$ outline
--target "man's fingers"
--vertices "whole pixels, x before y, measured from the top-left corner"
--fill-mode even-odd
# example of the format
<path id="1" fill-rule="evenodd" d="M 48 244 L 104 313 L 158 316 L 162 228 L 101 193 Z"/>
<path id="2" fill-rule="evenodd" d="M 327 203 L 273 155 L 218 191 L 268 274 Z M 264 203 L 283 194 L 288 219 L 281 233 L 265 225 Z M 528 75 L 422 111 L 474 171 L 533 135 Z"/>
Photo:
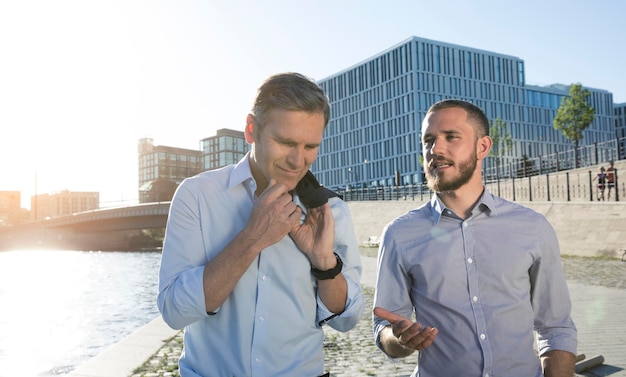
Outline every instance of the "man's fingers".
<path id="1" fill-rule="evenodd" d="M 438 332 L 436 328 L 427 327 L 423 328 L 417 333 L 407 337 L 407 339 L 401 339 L 401 341 L 405 341 L 407 343 L 401 343 L 408 347 L 421 351 L 429 347 L 433 342 L 437 336 Z"/>
<path id="2" fill-rule="evenodd" d="M 286 185 L 279 183 L 276 179 L 272 178 L 269 181 L 267 186 L 261 195 L 261 196 L 265 196 L 274 199 L 286 194 L 288 194 L 288 190 Z"/>
<path id="3" fill-rule="evenodd" d="M 407 318 L 392 312 L 380 307 L 375 307 L 373 311 L 374 314 L 379 317 L 390 322 L 392 324 L 399 321 L 403 320 L 407 320 Z"/>

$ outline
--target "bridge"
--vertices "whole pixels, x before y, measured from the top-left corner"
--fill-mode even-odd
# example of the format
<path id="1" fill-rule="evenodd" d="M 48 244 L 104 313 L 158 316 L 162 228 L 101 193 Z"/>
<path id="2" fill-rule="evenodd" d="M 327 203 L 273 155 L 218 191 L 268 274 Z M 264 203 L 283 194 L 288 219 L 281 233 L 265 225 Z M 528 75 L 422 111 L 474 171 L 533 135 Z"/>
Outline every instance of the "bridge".
<path id="1" fill-rule="evenodd" d="M 0 250 L 35 249 L 80 250 L 123 251 L 153 249 L 161 246 L 160 241 L 153 238 L 150 234 L 162 232 L 166 225 L 170 202 L 156 202 L 122 207 L 106 208 L 72 214 L 35 222 L 0 228 Z"/>

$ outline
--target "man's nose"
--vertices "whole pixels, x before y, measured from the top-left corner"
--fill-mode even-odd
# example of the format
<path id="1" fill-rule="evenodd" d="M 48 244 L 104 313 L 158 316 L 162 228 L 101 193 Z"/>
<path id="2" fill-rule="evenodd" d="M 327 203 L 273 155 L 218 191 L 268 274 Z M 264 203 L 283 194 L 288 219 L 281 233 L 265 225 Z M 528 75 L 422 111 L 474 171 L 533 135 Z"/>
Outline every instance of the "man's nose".
<path id="1" fill-rule="evenodd" d="M 440 155 L 441 152 L 443 148 L 443 144 L 441 140 L 433 140 L 433 141 L 429 149 L 430 154 L 433 155 Z"/>
<path id="2" fill-rule="evenodd" d="M 305 162 L 305 156 L 306 156 L 304 148 L 301 148 L 295 147 L 293 148 L 292 148 L 288 156 L 288 161 L 291 165 L 295 167 L 299 167 L 304 166 Z"/>

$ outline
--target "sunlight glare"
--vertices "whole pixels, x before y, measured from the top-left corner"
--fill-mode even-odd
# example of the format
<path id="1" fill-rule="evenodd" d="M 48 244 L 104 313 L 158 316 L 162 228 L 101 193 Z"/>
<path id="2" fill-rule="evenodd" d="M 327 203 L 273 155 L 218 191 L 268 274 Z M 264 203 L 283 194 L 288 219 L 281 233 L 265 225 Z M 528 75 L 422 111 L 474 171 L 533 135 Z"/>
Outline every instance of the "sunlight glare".
<path id="1" fill-rule="evenodd" d="M 16 265 L 8 262 L 0 266 L 0 288 L 5 299 L 2 306 L 9 309 L 0 311 L 0 329 L 6 329 L 7 333 L 0 334 L 0 349 L 12 351 L 8 354 L 0 355 L 0 362 L 3 366 L 0 375 L 14 376 L 21 375 L 33 375 L 60 367 L 52 364 L 57 360 L 67 358 L 70 365 L 71 353 L 86 335 L 72 330 L 83 326 L 75 326 L 85 318 L 81 304 L 81 297 L 90 283 L 89 276 L 92 270 L 98 266 L 85 264 L 90 260 L 77 253 L 50 251 L 27 251 L 22 252 L 6 252 L 13 255 L 2 255 L 20 260 L 20 268 L 9 270 L 3 269 L 3 265 Z M 48 317 L 45 321 L 40 320 L 42 316 Z"/>

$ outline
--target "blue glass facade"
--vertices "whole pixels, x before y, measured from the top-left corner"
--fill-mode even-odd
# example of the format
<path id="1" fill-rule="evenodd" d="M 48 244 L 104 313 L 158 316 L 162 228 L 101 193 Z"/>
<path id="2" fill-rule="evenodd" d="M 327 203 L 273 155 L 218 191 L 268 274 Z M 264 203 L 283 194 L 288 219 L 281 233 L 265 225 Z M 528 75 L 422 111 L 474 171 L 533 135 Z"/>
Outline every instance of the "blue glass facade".
<path id="1" fill-rule="evenodd" d="M 552 122 L 562 98 L 568 94 L 569 87 L 561 85 L 538 87 L 526 85 L 524 61 L 516 57 L 421 38 L 413 37 L 369 59 L 318 82 L 327 94 L 332 106 L 331 117 L 319 155 L 313 169 L 323 184 L 334 188 L 414 184 L 422 182 L 420 133 L 421 121 L 430 105 L 444 98 L 458 98 L 470 101 L 482 108 L 491 122 L 497 117 L 507 122 L 507 130 L 513 138 L 513 148 L 501 157 L 502 164 L 519 161 L 523 156 L 530 158 L 548 155 L 572 148 L 572 143 L 553 128 Z M 585 88 L 591 91 L 590 103 L 596 110 L 596 119 L 584 133 L 582 143 L 596 143 L 614 138 L 615 129 L 612 94 L 604 90 Z M 494 167 L 495 161 L 489 157 L 485 163 L 485 172 Z"/>

